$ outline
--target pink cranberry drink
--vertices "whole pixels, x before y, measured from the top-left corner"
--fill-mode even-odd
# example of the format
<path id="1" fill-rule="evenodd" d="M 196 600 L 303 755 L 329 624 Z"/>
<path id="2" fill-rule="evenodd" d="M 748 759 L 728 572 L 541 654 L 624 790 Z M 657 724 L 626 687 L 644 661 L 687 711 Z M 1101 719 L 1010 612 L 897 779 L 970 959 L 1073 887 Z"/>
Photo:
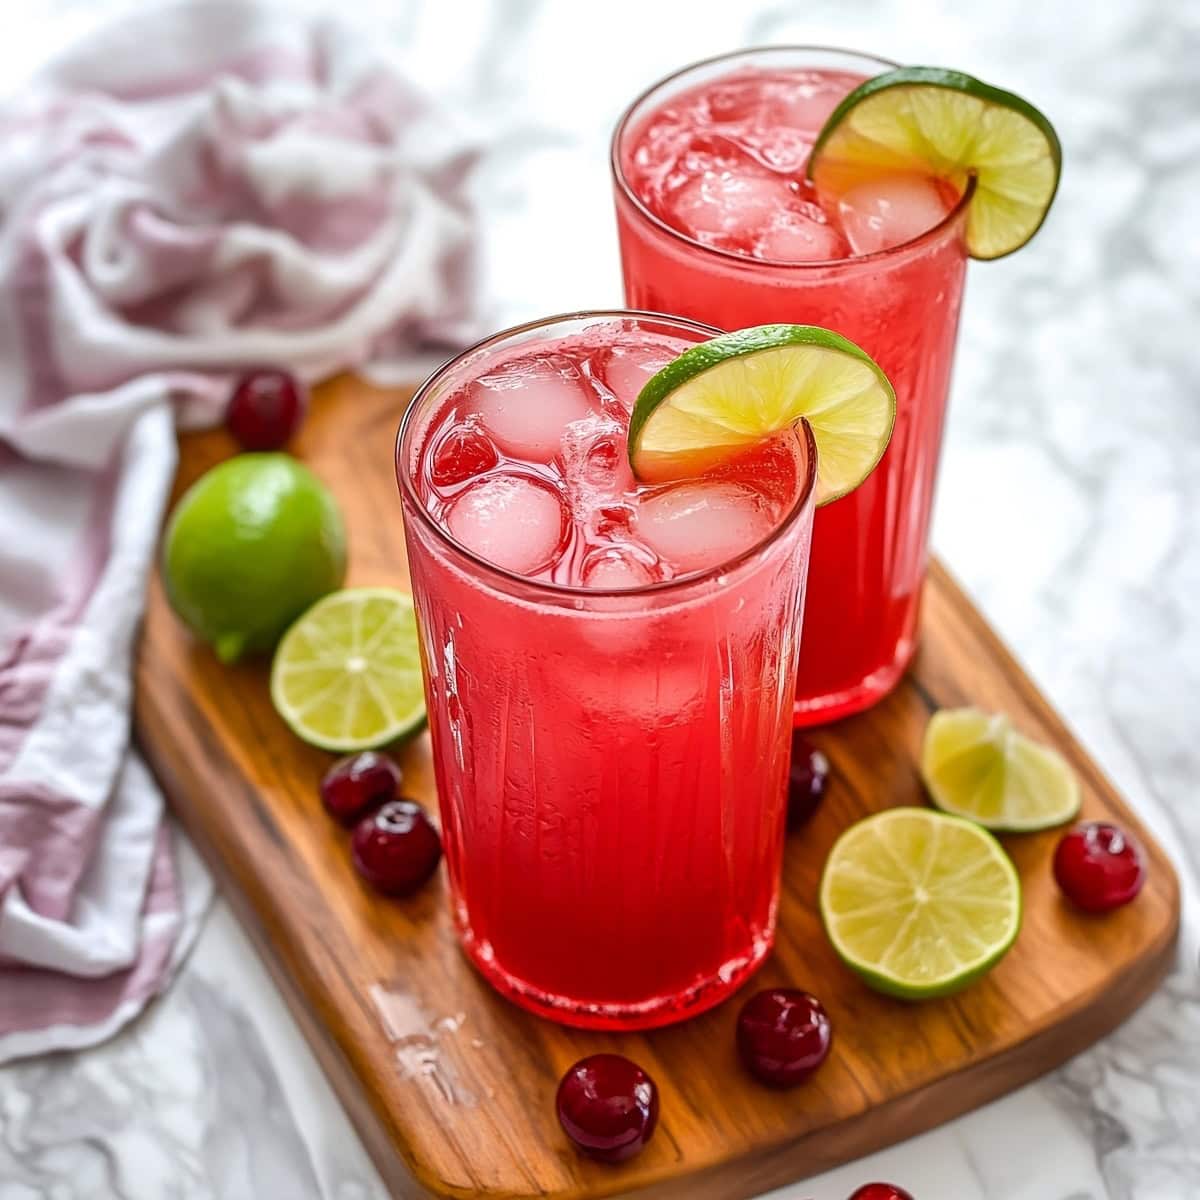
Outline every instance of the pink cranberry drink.
<path id="1" fill-rule="evenodd" d="M 963 202 L 927 179 L 903 174 L 852 190 L 834 209 L 826 208 L 804 175 L 810 148 L 824 121 L 847 91 L 894 64 L 833 51 L 782 48 L 737 54 L 688 68 L 651 89 L 627 111 L 614 136 L 613 155 L 618 221 L 627 301 L 633 306 L 677 313 L 730 330 L 770 322 L 814 323 L 842 333 L 874 356 L 896 388 L 898 408 L 892 441 L 880 465 L 859 489 L 817 513 L 803 651 L 800 658 L 796 720 L 804 724 L 833 719 L 868 707 L 895 685 L 913 654 L 931 510 L 966 261 Z"/>
<path id="2" fill-rule="evenodd" d="M 779 884 L 797 645 L 812 519 L 815 452 L 808 434 L 782 434 L 702 477 L 657 488 L 635 484 L 625 451 L 630 408 L 649 375 L 713 329 L 645 314 L 605 313 L 554 319 L 497 335 L 441 369 L 420 390 L 402 424 L 397 459 L 412 583 L 419 618 L 435 769 L 455 919 L 466 952 L 494 987 L 529 1010 L 565 1023 L 597 1028 L 644 1028 L 679 1020 L 719 1002 L 754 970 L 771 946 Z"/>

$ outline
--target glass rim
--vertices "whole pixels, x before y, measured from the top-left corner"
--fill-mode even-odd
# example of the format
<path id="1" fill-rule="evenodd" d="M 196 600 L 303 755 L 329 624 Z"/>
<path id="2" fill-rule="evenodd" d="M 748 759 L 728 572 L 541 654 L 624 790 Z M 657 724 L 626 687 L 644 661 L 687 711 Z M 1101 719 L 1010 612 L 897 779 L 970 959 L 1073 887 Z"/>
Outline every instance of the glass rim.
<path id="1" fill-rule="evenodd" d="M 888 260 L 934 239 L 959 219 L 966 209 L 976 189 L 976 177 L 971 173 L 963 193 L 940 222 L 907 241 L 863 255 L 801 262 L 751 257 L 704 243 L 675 228 L 651 211 L 643 202 L 626 179 L 620 160 L 621 143 L 635 112 L 659 90 L 699 69 L 735 59 L 782 52 L 844 55 L 872 61 L 890 70 L 902 65 L 893 60 L 832 45 L 787 44 L 761 45 L 725 52 L 692 62 L 658 79 L 638 94 L 622 113 L 615 126 L 610 143 L 610 169 L 614 182 L 622 196 L 634 207 L 640 217 L 667 235 L 691 249 L 754 269 L 758 267 L 796 271 L 831 269 Z"/>
<path id="2" fill-rule="evenodd" d="M 653 321 L 715 336 L 723 332 L 713 326 L 669 314 L 637 309 L 596 309 L 561 313 L 512 326 L 487 336 L 448 359 L 423 381 L 414 393 L 401 418 L 395 442 L 395 469 L 401 496 L 416 513 L 423 526 L 432 532 L 440 543 L 486 576 L 551 596 L 573 599 L 627 599 L 665 595 L 716 579 L 735 570 L 773 545 L 786 530 L 790 529 L 812 499 L 816 484 L 817 452 L 813 432 L 807 420 L 801 420 L 805 452 L 804 478 L 793 504 L 768 533 L 735 556 L 708 567 L 638 587 L 598 589 L 531 578 L 493 563 L 458 542 L 429 512 L 415 488 L 413 476 L 404 454 L 406 438 L 410 435 L 423 399 L 465 358 L 524 333 L 564 323 L 592 319 Z"/>

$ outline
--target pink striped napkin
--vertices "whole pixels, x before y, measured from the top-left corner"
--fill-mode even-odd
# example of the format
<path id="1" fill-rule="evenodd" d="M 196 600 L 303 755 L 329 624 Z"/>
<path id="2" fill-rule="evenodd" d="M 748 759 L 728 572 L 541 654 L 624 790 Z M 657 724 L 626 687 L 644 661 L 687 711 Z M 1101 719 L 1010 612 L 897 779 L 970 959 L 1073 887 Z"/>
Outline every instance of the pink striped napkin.
<path id="1" fill-rule="evenodd" d="M 117 1029 L 162 988 L 196 932 L 210 891 L 206 875 L 164 820 L 162 796 L 129 742 L 131 651 L 175 458 L 175 427 L 219 420 L 232 374 L 255 364 L 285 364 L 309 381 L 366 359 L 471 335 L 473 232 L 464 187 L 474 155 L 451 124 L 359 39 L 330 22 L 311 23 L 233 0 L 160 9 L 112 27 L 57 60 L 0 117 L 0 1059 L 94 1043 Z"/>

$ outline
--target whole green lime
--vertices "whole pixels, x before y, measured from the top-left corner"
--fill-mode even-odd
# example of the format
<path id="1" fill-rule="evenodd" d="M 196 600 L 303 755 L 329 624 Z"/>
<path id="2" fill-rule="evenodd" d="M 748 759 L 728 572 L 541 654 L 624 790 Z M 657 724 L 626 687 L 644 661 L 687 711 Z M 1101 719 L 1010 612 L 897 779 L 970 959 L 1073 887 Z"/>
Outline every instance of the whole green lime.
<path id="1" fill-rule="evenodd" d="M 163 571 L 167 594 L 173 609 L 198 636 L 212 644 L 220 660 L 231 663 L 247 652 L 270 650 L 294 619 L 318 599 L 341 586 L 346 568 L 345 526 L 333 496 L 309 470 L 285 453 L 241 454 L 209 470 L 183 495 L 169 522 L 164 543 Z"/>

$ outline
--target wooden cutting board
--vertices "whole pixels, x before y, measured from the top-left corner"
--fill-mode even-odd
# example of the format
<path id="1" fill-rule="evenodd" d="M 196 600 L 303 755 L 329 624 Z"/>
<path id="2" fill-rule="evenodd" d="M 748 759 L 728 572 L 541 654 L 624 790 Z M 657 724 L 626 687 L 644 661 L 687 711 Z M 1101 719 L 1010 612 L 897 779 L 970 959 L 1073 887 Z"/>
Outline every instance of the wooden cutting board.
<path id="1" fill-rule="evenodd" d="M 602 1198 L 632 1192 L 662 1200 L 736 1200 L 820 1171 L 938 1124 L 1044 1073 L 1116 1026 L 1150 993 L 1169 967 L 1179 919 L 1179 888 L 1170 863 L 942 567 L 935 564 L 926 587 L 922 647 L 912 672 L 878 708 L 813 734 L 833 762 L 833 783 L 818 817 L 788 839 L 777 949 L 752 987 L 787 983 L 810 988 L 823 999 L 836 1029 L 832 1057 L 806 1085 L 784 1094 L 759 1087 L 737 1067 L 734 1050 L 735 1000 L 683 1025 L 644 1035 L 606 1035 L 563 1029 L 525 1014 L 491 992 L 456 949 L 442 877 L 407 902 L 381 900 L 360 883 L 350 864 L 345 834 L 322 814 L 316 788 L 330 757 L 295 741 L 270 707 L 265 662 L 224 668 L 173 619 L 157 578 L 152 585 L 137 671 L 136 729 L 143 751 L 262 953 L 395 1196 Z M 1149 858 L 1149 881 L 1136 903 L 1103 920 L 1081 916 L 1060 901 L 1049 871 L 1055 833 L 1005 839 L 1025 885 L 1025 924 L 1015 948 L 991 974 L 959 997 L 912 1006 L 874 995 L 839 965 L 821 931 L 816 911 L 817 875 L 833 839 L 850 821 L 885 806 L 923 803 L 915 760 L 930 712 L 968 702 L 1008 712 L 1021 730 L 1059 746 L 1082 779 L 1085 816 L 1114 818 L 1140 835 Z M 394 436 L 408 393 L 380 391 L 345 377 L 323 389 L 294 448 L 337 493 L 350 529 L 350 584 L 406 584 L 400 509 L 391 463 Z M 582 1160 L 566 1145 L 553 1113 L 558 1077 L 573 1060 L 600 1049 L 625 1053 L 651 1071 L 661 1088 L 661 1126 L 646 1152 L 622 1168 Z M 235 448 L 224 432 L 185 437 L 175 495 Z M 423 734 L 401 754 L 410 793 L 435 805 L 428 739 Z"/>

